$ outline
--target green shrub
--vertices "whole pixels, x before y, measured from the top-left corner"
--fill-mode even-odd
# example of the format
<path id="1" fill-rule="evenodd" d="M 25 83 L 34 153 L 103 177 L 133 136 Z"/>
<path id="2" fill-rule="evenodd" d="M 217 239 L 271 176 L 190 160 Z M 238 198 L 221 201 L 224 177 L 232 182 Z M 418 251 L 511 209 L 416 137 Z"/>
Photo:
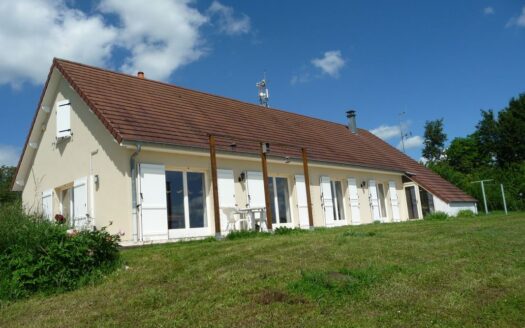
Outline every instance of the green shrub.
<path id="1" fill-rule="evenodd" d="M 298 228 L 280 227 L 279 227 L 274 230 L 274 234 L 277 235 L 283 235 L 298 234 L 308 232 L 308 230 Z"/>
<path id="2" fill-rule="evenodd" d="M 271 233 L 257 231 L 253 230 L 241 230 L 237 231 L 233 231 L 228 234 L 225 238 L 227 240 L 235 240 L 239 239 L 252 238 L 260 236 L 269 236 L 270 234 Z"/>
<path id="3" fill-rule="evenodd" d="M 342 236 L 345 237 L 372 237 L 376 235 L 376 232 L 370 231 L 372 232 L 367 232 L 351 230 L 347 230 L 343 232 Z"/>
<path id="4" fill-rule="evenodd" d="M 427 220 L 445 220 L 449 218 L 449 216 L 447 213 L 438 211 L 433 213 L 432 213 L 425 216 L 424 219 Z"/>
<path id="5" fill-rule="evenodd" d="M 465 210 L 461 210 L 455 215 L 458 217 L 471 218 L 476 216 L 476 215 L 472 210 L 464 209 Z"/>
<path id="6" fill-rule="evenodd" d="M 36 292 L 53 293 L 74 289 L 92 281 L 115 268 L 119 262 L 119 236 L 109 234 L 105 229 L 90 231 L 82 231 L 71 235 L 67 234 L 67 226 L 53 223 L 38 216 L 25 215 L 19 204 L 0 207 L 0 273 L 0 299 L 9 300 L 26 297 Z"/>

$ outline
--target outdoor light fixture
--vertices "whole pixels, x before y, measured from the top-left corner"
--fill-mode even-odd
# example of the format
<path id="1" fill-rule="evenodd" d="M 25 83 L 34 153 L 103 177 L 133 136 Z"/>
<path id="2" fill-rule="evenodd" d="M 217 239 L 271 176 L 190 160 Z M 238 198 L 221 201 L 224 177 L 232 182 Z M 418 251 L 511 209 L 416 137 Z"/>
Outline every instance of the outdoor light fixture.
<path id="1" fill-rule="evenodd" d="M 361 188 L 364 188 L 366 186 L 366 182 L 364 179 L 360 185 Z"/>
<path id="2" fill-rule="evenodd" d="M 99 183 L 99 175 L 94 175 L 94 183 L 97 187 L 98 189 Z"/>
<path id="3" fill-rule="evenodd" d="M 262 152 L 266 154 L 266 153 L 270 152 L 270 144 L 268 143 L 263 143 L 262 146 Z"/>
<path id="4" fill-rule="evenodd" d="M 238 182 L 243 182 L 245 180 L 246 176 L 244 172 L 241 172 L 241 173 L 238 179 Z"/>
<path id="5" fill-rule="evenodd" d="M 51 109 L 50 106 L 44 105 L 42 105 L 41 108 L 42 111 L 46 113 L 50 113 Z"/>
<path id="6" fill-rule="evenodd" d="M 33 142 L 29 142 L 29 144 L 30 148 L 35 149 L 39 148 L 38 147 L 38 142 L 31 141 Z"/>
<path id="7" fill-rule="evenodd" d="M 287 164 L 291 162 L 291 160 L 289 156 L 286 156 L 285 159 L 285 163 L 287 163 Z"/>

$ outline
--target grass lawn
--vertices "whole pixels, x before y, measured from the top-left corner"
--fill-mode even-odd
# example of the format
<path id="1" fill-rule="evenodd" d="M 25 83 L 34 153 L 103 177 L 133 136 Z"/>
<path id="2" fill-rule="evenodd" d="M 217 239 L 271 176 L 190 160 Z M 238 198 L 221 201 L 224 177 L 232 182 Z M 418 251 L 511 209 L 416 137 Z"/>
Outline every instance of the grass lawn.
<path id="1" fill-rule="evenodd" d="M 123 250 L 123 258 L 128 268 L 119 270 L 95 286 L 88 286 L 76 291 L 54 296 L 39 296 L 0 306 L 0 327 L 84 326 L 155 327 L 347 327 L 379 326 L 422 327 L 506 326 L 525 327 L 525 213 L 506 216 L 498 215 L 477 218 L 385 224 L 325 229 L 280 236 L 264 236 L 228 241 L 203 241 L 152 246 Z"/>

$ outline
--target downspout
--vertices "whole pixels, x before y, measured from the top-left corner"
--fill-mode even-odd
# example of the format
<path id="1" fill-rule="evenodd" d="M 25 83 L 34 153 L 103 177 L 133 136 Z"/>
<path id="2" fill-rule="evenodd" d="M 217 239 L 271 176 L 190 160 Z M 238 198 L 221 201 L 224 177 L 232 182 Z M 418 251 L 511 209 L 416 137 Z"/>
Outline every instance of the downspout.
<path id="1" fill-rule="evenodd" d="M 141 145 L 136 143 L 136 148 L 135 152 L 131 155 L 130 159 L 131 177 L 132 201 L 132 219 L 133 237 L 133 241 L 136 242 L 138 241 L 138 212 L 137 189 L 137 174 L 136 163 L 135 159 L 141 150 Z"/>

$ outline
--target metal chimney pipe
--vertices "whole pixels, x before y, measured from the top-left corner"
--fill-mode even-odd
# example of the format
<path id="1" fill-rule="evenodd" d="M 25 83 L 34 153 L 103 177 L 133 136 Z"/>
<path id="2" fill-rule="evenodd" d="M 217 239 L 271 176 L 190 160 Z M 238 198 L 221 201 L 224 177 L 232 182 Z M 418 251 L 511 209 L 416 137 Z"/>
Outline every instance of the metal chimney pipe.
<path id="1" fill-rule="evenodd" d="M 346 113 L 346 115 L 348 119 L 348 127 L 350 131 L 354 134 L 358 133 L 357 132 L 356 119 L 356 111 L 354 110 L 348 110 Z"/>

